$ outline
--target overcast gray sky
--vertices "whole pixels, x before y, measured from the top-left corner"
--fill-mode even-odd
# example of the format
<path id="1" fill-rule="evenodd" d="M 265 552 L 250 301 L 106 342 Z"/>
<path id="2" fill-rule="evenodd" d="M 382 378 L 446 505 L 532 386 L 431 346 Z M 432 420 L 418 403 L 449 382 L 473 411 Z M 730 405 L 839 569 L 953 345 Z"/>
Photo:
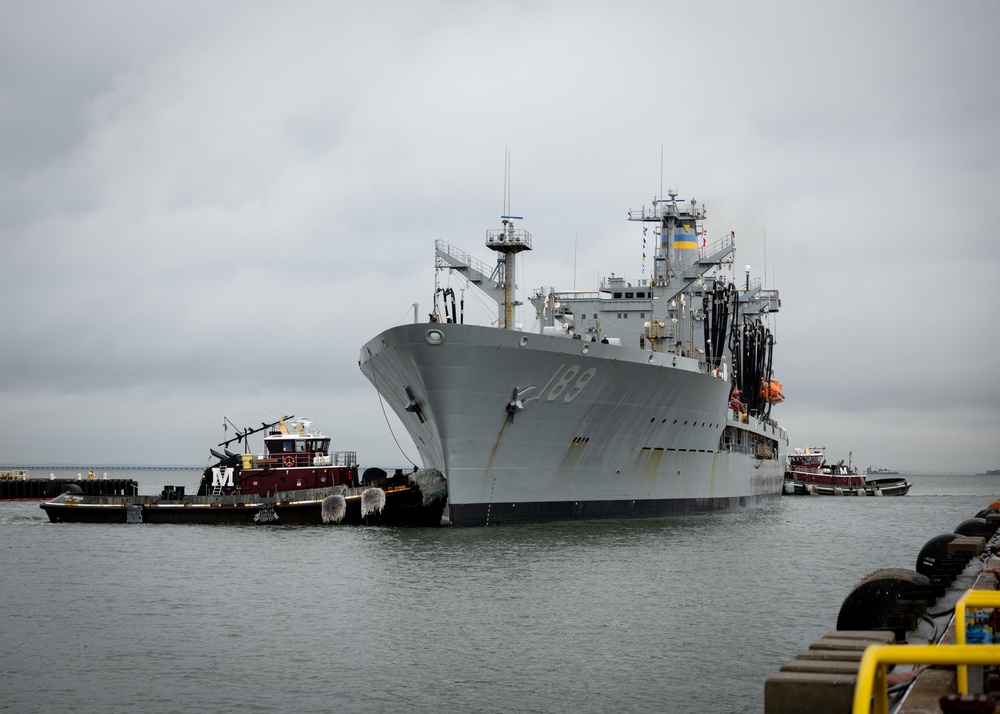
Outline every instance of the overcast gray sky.
<path id="1" fill-rule="evenodd" d="M 831 459 L 958 474 L 1000 467 L 1000 388 L 997 383 L 1000 162 L 1000 2 L 807 2 L 173 2 L 9 0 L 0 5 L 0 448 L 0 464 L 205 463 L 222 434 L 223 415 L 244 426 L 287 413 L 308 417 L 366 464 L 403 465 L 375 392 L 356 366 L 361 345 L 384 329 L 411 320 L 414 301 L 425 316 L 433 293 L 433 242 L 439 237 L 491 262 L 484 231 L 500 227 L 506 149 L 511 153 L 511 208 L 535 240 L 518 280 L 522 295 L 541 285 L 584 289 L 611 273 L 641 278 L 641 226 L 625 221 L 627 210 L 650 203 L 664 183 L 708 205 L 708 236 L 737 232 L 737 271 L 746 264 L 782 292 L 774 365 L 788 400 L 774 410 L 795 445 L 826 445 Z M 393 417 L 389 423 L 411 458 L 417 453 Z"/>

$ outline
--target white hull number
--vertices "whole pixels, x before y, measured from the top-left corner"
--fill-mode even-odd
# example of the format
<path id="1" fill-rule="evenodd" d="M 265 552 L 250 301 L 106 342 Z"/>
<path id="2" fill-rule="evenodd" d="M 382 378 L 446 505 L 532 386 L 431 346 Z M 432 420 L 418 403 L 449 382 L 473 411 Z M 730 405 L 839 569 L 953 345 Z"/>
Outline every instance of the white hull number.
<path id="1" fill-rule="evenodd" d="M 553 402 L 562 397 L 563 403 L 570 403 L 578 397 L 583 390 L 591 381 L 596 374 L 597 369 L 592 367 L 580 373 L 580 365 L 574 365 L 567 367 L 562 363 L 540 392 L 539 398 L 544 397 L 548 402 Z"/>

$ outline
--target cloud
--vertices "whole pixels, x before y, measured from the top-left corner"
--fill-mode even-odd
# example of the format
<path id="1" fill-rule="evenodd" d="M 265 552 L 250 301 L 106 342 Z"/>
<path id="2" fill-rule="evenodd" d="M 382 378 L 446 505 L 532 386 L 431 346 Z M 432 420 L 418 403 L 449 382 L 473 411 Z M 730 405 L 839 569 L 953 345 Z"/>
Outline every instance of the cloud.
<path id="1" fill-rule="evenodd" d="M 709 235 L 737 231 L 737 278 L 746 263 L 783 293 L 775 363 L 789 400 L 775 410 L 795 442 L 818 439 L 839 453 L 866 438 L 871 460 L 904 467 L 930 462 L 914 442 L 962 470 L 1000 461 L 999 447 L 971 448 L 959 429 L 940 445 L 941 415 L 981 436 L 983 409 L 1000 402 L 1000 388 L 984 373 L 1000 345 L 994 329 L 992 278 L 1000 261 L 990 210 L 997 187 L 1000 63 L 990 34 L 1000 10 L 984 2 L 945 14 L 933 3 L 815 7 L 783 2 L 667 6 L 657 3 L 439 3 L 342 6 L 319 3 L 50 3 L 8 3 L 0 12 L 0 297 L 7 306 L 0 323 L 8 347 L 0 356 L 0 394 L 19 414 L 3 416 L 0 460 L 113 459 L 127 451 L 157 464 L 168 441 L 174 461 L 201 460 L 205 444 L 195 425 L 251 412 L 307 409 L 319 428 L 356 430 L 362 413 L 372 424 L 351 434 L 372 460 L 395 451 L 371 388 L 356 368 L 358 348 L 380 330 L 430 310 L 434 240 L 444 239 L 486 260 L 483 238 L 504 208 L 504 156 L 511 151 L 510 206 L 533 234 L 535 248 L 521 263 L 520 288 L 591 286 L 608 273 L 641 277 L 641 231 L 624 217 L 672 184 L 709 206 Z M 41 420 L 80 436 L 63 458 L 30 425 Z M 889 418 L 920 437 L 875 440 Z M 466 304 L 487 321 L 493 310 L 469 290 Z M 101 453 L 105 428 L 126 436 Z"/>

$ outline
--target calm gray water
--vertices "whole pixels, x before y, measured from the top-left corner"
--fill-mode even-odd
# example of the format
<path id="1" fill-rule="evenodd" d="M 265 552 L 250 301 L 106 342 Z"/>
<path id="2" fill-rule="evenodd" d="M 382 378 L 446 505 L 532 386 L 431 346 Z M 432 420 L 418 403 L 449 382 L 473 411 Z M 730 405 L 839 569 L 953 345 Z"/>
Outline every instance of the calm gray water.
<path id="1" fill-rule="evenodd" d="M 924 542 L 953 528 L 1000 496 L 1000 480 L 989 476 L 916 476 L 911 494 L 902 498 L 784 498 L 773 507 L 732 515 L 630 522 L 599 522 L 473 529 L 410 529 L 49 524 L 36 503 L 0 503 L 0 600 L 6 609 L 0 624 L 0 711 L 323 712 L 762 712 L 764 679 L 835 624 L 840 604 L 860 578 L 881 567 L 913 568 Z M 141 493 L 155 493 L 163 483 L 195 485 L 196 472 L 110 472 L 109 477 L 137 477 Z"/>

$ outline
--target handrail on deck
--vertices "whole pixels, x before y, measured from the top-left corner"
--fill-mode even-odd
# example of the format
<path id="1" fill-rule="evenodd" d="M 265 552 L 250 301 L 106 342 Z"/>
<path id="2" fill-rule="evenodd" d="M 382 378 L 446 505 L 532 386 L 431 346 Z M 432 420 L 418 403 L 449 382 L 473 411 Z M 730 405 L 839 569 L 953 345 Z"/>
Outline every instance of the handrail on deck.
<path id="1" fill-rule="evenodd" d="M 954 645 L 869 645 L 864 652 L 858 672 L 852 712 L 856 714 L 867 714 L 871 711 L 869 704 L 874 693 L 874 714 L 888 714 L 888 691 L 886 677 L 886 664 L 897 664 L 958 665 L 964 667 L 970 665 L 1000 665 L 1000 646 L 985 644 L 958 644 Z M 960 687 L 959 694 L 966 694 Z"/>
<path id="2" fill-rule="evenodd" d="M 955 618 L 956 640 L 957 645 L 966 645 L 966 609 L 970 607 L 990 607 L 995 608 L 1000 607 L 1000 591 L 982 590 L 968 590 L 957 602 L 955 608 Z M 959 694 L 964 695 L 968 693 L 968 667 L 961 663 L 957 668 L 957 688 Z"/>

